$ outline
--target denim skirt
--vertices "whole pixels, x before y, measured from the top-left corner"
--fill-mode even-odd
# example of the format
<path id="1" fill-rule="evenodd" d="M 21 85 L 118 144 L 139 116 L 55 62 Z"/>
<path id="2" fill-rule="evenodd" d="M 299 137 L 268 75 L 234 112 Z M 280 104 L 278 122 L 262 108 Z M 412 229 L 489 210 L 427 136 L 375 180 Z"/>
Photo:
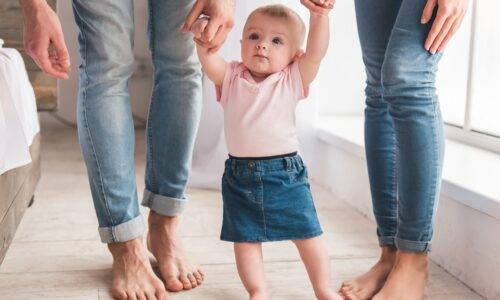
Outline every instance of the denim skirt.
<path id="1" fill-rule="evenodd" d="M 307 170 L 300 156 L 296 154 L 291 156 L 267 159 L 247 159 L 229 158 L 225 163 L 225 169 L 222 181 L 223 211 L 223 223 L 221 233 L 221 240 L 236 242 L 256 242 L 305 239 L 317 236 L 322 233 L 308 182 Z"/>

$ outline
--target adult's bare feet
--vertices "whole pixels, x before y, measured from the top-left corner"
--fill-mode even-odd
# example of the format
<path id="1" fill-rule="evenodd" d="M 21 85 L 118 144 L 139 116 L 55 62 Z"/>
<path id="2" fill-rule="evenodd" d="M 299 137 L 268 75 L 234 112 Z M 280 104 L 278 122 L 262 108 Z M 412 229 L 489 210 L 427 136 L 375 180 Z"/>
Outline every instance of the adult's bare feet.
<path id="1" fill-rule="evenodd" d="M 427 253 L 411 253 L 398 251 L 395 264 L 383 287 L 373 298 L 375 300 L 395 299 L 416 300 L 422 300 L 428 275 L 428 258 Z"/>
<path id="2" fill-rule="evenodd" d="M 181 241 L 178 235 L 177 228 L 179 222 L 178 217 L 169 217 L 160 215 L 151 210 L 148 219 L 149 228 L 147 244 L 150 251 L 157 260 L 160 273 L 165 283 L 167 290 L 176 292 L 183 290 L 188 290 L 199 286 L 204 281 L 204 274 L 200 268 L 191 264 L 186 255 Z"/>
<path id="3" fill-rule="evenodd" d="M 365 300 L 370 299 L 381 290 L 390 272 L 394 265 L 396 258 L 396 249 L 392 247 L 381 247 L 382 252 L 379 260 L 369 271 L 354 279 L 343 283 L 339 291 L 343 295 L 344 299 L 351 300 Z"/>
<path id="4" fill-rule="evenodd" d="M 155 274 L 151 266 L 146 249 L 143 243 L 142 237 L 125 242 L 107 244 L 113 258 L 113 277 L 111 291 L 113 298 L 122 300 L 129 299 L 154 299 L 163 300 L 168 299 L 167 293 L 164 284 Z"/>

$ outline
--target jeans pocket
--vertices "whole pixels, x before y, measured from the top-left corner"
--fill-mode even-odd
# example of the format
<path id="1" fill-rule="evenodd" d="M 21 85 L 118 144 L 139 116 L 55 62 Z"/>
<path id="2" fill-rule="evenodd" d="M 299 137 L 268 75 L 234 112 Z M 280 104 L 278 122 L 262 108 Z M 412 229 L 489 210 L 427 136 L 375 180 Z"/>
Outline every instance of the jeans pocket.
<path id="1" fill-rule="evenodd" d="M 253 191 L 254 190 L 253 185 L 252 179 L 245 176 L 244 177 L 234 176 L 230 173 L 225 173 L 223 176 L 223 192 L 224 196 L 229 197 L 233 200 L 237 200 L 237 199 L 245 201 L 249 201 L 255 203 L 260 203 L 260 202 Z"/>
<path id="2" fill-rule="evenodd" d="M 307 182 L 308 180 L 308 174 L 307 169 L 305 166 L 301 166 L 296 169 L 289 171 L 290 182 L 292 183 L 297 182 Z"/>

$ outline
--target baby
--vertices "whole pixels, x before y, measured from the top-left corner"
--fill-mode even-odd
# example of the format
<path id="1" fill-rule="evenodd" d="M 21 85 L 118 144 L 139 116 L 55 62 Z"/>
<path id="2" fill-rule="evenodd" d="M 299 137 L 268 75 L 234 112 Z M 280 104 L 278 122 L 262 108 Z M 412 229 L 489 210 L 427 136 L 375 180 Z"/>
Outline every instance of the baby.
<path id="1" fill-rule="evenodd" d="M 326 52 L 329 40 L 329 13 L 332 1 L 323 1 L 324 8 L 319 12 L 310 11 L 310 28 L 305 52 L 300 48 L 304 41 L 306 29 L 304 23 L 296 12 L 282 5 L 273 5 L 261 7 L 252 12 L 246 21 L 241 42 L 242 62 L 227 62 L 215 53 L 210 53 L 199 39 L 207 24 L 207 19 L 199 19 L 193 27 L 199 59 L 206 74 L 217 87 L 217 99 L 224 110 L 225 134 L 229 153 L 222 181 L 223 211 L 222 240 L 233 242 L 236 261 L 239 275 L 251 299 L 268 299 L 262 255 L 262 242 L 284 240 L 292 240 L 296 246 L 304 263 L 317 299 L 343 299 L 330 288 L 330 262 L 323 240 L 319 237 L 322 233 L 311 194 L 306 167 L 298 153 L 298 142 L 295 123 L 295 111 L 298 101 L 307 97 L 309 86 L 317 74 L 320 63 Z"/>

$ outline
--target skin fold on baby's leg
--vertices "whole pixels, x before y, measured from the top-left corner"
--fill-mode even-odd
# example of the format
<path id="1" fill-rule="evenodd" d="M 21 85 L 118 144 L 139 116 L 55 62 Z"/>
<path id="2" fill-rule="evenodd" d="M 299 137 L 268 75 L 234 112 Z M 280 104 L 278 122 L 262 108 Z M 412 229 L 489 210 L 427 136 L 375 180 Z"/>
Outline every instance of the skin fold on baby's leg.
<path id="1" fill-rule="evenodd" d="M 266 285 L 262 251 L 262 243 L 234 243 L 234 249 L 237 267 L 239 276 L 242 282 L 249 294 L 249 300 L 268 300 L 269 298 Z"/>
<path id="2" fill-rule="evenodd" d="M 331 288 L 330 281 L 330 260 L 323 240 L 319 237 L 312 238 L 301 240 L 295 240 L 293 241 L 299 252 L 302 260 L 305 266 L 310 280 L 313 286 L 316 297 L 320 300 L 339 300 L 343 298 Z"/>

